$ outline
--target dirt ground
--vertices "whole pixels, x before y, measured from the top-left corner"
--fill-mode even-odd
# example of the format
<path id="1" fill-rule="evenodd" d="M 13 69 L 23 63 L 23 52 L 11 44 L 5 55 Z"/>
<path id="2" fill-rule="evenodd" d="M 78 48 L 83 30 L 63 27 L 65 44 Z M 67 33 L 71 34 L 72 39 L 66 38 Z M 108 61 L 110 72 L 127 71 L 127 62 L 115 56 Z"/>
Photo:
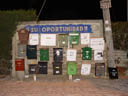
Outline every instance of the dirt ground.
<path id="1" fill-rule="evenodd" d="M 128 79 L 121 78 L 119 79 L 113 80 L 105 79 L 91 78 L 81 77 L 77 76 L 73 78 L 73 81 L 68 80 L 68 76 L 47 76 L 37 77 L 37 81 L 35 82 L 31 76 L 30 78 L 23 80 L 25 81 L 20 81 L 12 78 L 8 76 L 4 78 L 0 78 L 0 96 L 128 96 Z"/>

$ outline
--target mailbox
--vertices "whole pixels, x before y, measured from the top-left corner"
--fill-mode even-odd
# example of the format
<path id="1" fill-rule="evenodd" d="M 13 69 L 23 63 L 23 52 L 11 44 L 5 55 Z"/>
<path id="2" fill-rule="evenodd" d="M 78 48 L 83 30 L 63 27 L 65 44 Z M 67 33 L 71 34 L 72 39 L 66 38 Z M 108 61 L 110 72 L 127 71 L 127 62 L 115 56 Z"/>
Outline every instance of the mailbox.
<path id="1" fill-rule="evenodd" d="M 82 60 L 91 60 L 92 58 L 92 48 L 87 47 L 83 47 L 85 48 L 82 48 Z"/>
<path id="2" fill-rule="evenodd" d="M 69 62 L 68 65 L 68 70 L 67 70 L 69 75 L 76 75 L 77 71 L 77 67 L 75 62 Z"/>
<path id="3" fill-rule="evenodd" d="M 68 45 L 68 35 L 64 34 L 60 34 L 62 35 L 59 35 L 59 41 L 58 39 L 59 45 L 59 47 L 67 47 Z"/>
<path id="4" fill-rule="evenodd" d="M 29 74 L 37 74 L 37 64 L 29 64 Z"/>
<path id="5" fill-rule="evenodd" d="M 22 44 L 18 44 L 18 48 L 17 52 L 18 50 L 17 55 L 19 57 L 25 57 L 26 55 L 26 45 Z"/>
<path id="6" fill-rule="evenodd" d="M 49 59 L 49 49 L 47 48 L 45 49 L 40 49 L 40 61 L 48 61 Z"/>
<path id="7" fill-rule="evenodd" d="M 15 62 L 15 67 L 16 71 L 24 71 L 25 67 L 24 69 L 24 59 L 16 59 Z"/>
<path id="8" fill-rule="evenodd" d="M 62 73 L 62 62 L 53 62 L 53 75 L 61 75 Z"/>
<path id="9" fill-rule="evenodd" d="M 48 74 L 48 62 L 38 62 L 38 74 Z"/>
<path id="10" fill-rule="evenodd" d="M 75 33 L 74 31 L 74 33 L 70 33 L 69 36 L 69 40 L 71 45 L 76 44 L 80 43 L 79 42 L 79 33 Z"/>
<path id="11" fill-rule="evenodd" d="M 110 68 L 108 68 L 109 74 L 109 78 L 112 79 L 118 79 L 118 72 L 117 68 L 108 67 Z"/>
<path id="12" fill-rule="evenodd" d="M 54 61 L 59 62 L 63 60 L 63 49 L 61 48 L 54 48 L 53 51 L 53 55 Z"/>
<path id="13" fill-rule="evenodd" d="M 27 59 L 37 59 L 37 46 L 35 45 L 27 45 L 27 49 L 26 56 L 27 54 Z"/>
<path id="14" fill-rule="evenodd" d="M 103 63 L 96 63 L 95 66 L 95 75 L 98 76 L 105 76 L 105 64 Z"/>
<path id="15" fill-rule="evenodd" d="M 18 34 L 20 42 L 20 43 L 24 44 L 28 44 L 29 35 L 29 31 L 25 29 L 20 29 L 19 31 L 18 29 Z"/>

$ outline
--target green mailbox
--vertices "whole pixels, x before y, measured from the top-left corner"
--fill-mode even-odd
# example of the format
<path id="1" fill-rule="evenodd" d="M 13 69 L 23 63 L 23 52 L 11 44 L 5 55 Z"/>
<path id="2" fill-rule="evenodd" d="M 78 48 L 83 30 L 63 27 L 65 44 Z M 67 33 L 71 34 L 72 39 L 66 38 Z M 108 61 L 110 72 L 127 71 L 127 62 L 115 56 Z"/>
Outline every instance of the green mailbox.
<path id="1" fill-rule="evenodd" d="M 66 34 L 60 34 L 59 37 L 59 46 L 62 47 L 67 47 L 68 45 L 68 35 Z"/>
<path id="2" fill-rule="evenodd" d="M 85 48 L 82 48 L 82 60 L 91 60 L 92 58 L 92 48 L 87 47 L 83 47 Z"/>
<path id="3" fill-rule="evenodd" d="M 48 61 L 49 59 L 49 49 L 40 49 L 40 61 Z"/>
<path id="4" fill-rule="evenodd" d="M 71 45 L 76 44 L 76 46 L 79 42 L 79 33 L 75 32 L 71 33 L 69 35 L 69 40 Z"/>
<path id="5" fill-rule="evenodd" d="M 69 62 L 68 65 L 68 70 L 67 68 L 68 74 L 69 75 L 76 75 L 77 71 L 77 67 L 75 62 Z"/>

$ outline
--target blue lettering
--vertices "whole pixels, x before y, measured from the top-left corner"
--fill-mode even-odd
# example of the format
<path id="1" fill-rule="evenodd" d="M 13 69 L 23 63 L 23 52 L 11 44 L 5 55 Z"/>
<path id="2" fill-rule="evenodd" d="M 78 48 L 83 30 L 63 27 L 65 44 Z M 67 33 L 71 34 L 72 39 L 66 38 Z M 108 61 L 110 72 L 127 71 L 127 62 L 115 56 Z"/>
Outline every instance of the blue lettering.
<path id="1" fill-rule="evenodd" d="M 28 25 L 24 27 L 26 29 L 30 31 L 30 33 L 47 33 L 45 34 L 50 33 L 68 33 L 73 32 L 88 33 L 92 33 L 91 25 L 87 24 L 89 25 L 85 24 L 69 24 L 65 25 L 67 24 L 64 24 L 60 25 Z"/>

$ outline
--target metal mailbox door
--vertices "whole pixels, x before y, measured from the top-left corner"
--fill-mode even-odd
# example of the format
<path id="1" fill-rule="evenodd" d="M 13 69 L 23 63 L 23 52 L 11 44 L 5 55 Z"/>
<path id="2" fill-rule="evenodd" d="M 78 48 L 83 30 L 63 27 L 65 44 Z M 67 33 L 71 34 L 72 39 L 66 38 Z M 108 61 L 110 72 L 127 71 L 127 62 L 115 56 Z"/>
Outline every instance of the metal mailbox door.
<path id="1" fill-rule="evenodd" d="M 82 48 L 82 60 L 91 60 L 92 58 L 92 48 L 86 47 L 84 48 Z"/>
<path id="2" fill-rule="evenodd" d="M 29 64 L 29 74 L 37 74 L 37 64 Z"/>
<path id="3" fill-rule="evenodd" d="M 64 34 L 60 34 L 62 35 L 59 35 L 59 46 L 62 47 L 67 47 L 68 45 L 68 35 Z"/>
<path id="4" fill-rule="evenodd" d="M 68 64 L 68 70 L 67 70 L 69 75 L 76 75 L 77 71 L 77 67 L 75 62 L 71 62 L 69 63 Z"/>
<path id="5" fill-rule="evenodd" d="M 69 34 L 69 38 L 70 44 L 74 45 L 72 44 L 78 44 L 79 42 L 79 33 L 71 33 Z"/>
<path id="6" fill-rule="evenodd" d="M 106 64 L 102 63 L 97 64 L 99 63 L 95 64 L 95 75 L 98 76 L 105 76 L 105 65 Z"/>
<path id="7" fill-rule="evenodd" d="M 118 79 L 118 72 L 117 68 L 109 67 L 108 70 L 109 74 L 109 78 L 112 79 Z"/>
<path id="8" fill-rule="evenodd" d="M 27 54 L 27 59 L 37 59 L 37 46 L 35 45 L 27 45 L 27 49 L 26 56 Z"/>
<path id="9" fill-rule="evenodd" d="M 55 48 L 53 49 L 54 61 L 59 62 L 63 60 L 63 49 L 61 48 Z"/>
<path id="10" fill-rule="evenodd" d="M 48 62 L 38 62 L 38 74 L 48 74 Z"/>
<path id="11" fill-rule="evenodd" d="M 26 45 L 22 44 L 18 44 L 18 48 L 17 52 L 18 50 L 17 55 L 19 57 L 25 57 L 26 55 Z"/>
<path id="12" fill-rule="evenodd" d="M 40 61 L 48 61 L 49 59 L 49 50 L 47 49 L 40 49 Z"/>
<path id="13" fill-rule="evenodd" d="M 20 29 L 18 32 L 20 43 L 24 44 L 28 44 L 29 35 L 29 31 L 25 29 Z"/>
<path id="14" fill-rule="evenodd" d="M 53 64 L 53 74 L 56 75 L 61 75 L 62 73 L 62 64 Z"/>
<path id="15" fill-rule="evenodd" d="M 24 59 L 16 59 L 15 62 L 15 67 L 16 71 L 24 71 L 25 67 L 24 69 Z"/>

